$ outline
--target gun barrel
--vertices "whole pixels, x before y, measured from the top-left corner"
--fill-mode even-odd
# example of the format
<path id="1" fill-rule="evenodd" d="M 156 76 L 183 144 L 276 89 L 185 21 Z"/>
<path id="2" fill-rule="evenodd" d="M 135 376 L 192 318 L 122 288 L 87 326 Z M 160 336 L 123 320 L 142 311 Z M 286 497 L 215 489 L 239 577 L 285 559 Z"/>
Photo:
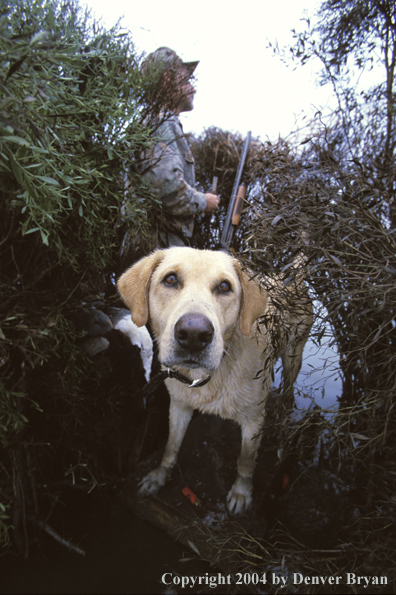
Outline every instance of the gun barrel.
<path id="1" fill-rule="evenodd" d="M 232 238 L 234 229 L 232 226 L 232 217 L 239 187 L 241 179 L 243 169 L 246 159 L 251 137 L 251 131 L 249 131 L 246 138 L 238 166 L 231 197 L 223 230 L 221 237 L 221 243 L 229 247 L 231 243 Z"/>

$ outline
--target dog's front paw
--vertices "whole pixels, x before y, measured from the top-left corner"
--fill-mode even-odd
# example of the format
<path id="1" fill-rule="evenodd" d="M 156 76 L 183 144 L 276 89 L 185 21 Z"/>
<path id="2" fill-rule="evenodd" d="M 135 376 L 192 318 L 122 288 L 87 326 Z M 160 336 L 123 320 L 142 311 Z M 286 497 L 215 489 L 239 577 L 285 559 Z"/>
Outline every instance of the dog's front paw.
<path id="1" fill-rule="evenodd" d="M 238 475 L 238 476 L 229 492 L 227 497 L 228 509 L 231 514 L 236 515 L 243 515 L 247 513 L 251 506 L 252 502 L 252 478 L 244 478 Z"/>
<path id="2" fill-rule="evenodd" d="M 167 481 L 169 477 L 170 473 L 170 469 L 162 466 L 159 467 L 147 474 L 141 481 L 139 485 L 139 489 L 138 494 L 142 496 L 155 495 L 159 490 Z"/>

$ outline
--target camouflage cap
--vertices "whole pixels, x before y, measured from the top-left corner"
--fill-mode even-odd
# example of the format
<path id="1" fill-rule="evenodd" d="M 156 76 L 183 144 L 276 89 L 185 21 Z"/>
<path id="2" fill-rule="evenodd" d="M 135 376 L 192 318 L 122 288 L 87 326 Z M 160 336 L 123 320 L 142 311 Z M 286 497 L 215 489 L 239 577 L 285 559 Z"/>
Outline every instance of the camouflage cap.
<path id="1" fill-rule="evenodd" d="M 142 64 L 141 69 L 143 74 L 147 74 L 148 70 L 154 66 L 160 70 L 171 69 L 177 69 L 184 66 L 187 70 L 190 77 L 192 75 L 199 62 L 200 61 L 190 62 L 183 62 L 181 58 L 177 55 L 175 51 L 167 47 L 160 47 L 145 58 Z"/>

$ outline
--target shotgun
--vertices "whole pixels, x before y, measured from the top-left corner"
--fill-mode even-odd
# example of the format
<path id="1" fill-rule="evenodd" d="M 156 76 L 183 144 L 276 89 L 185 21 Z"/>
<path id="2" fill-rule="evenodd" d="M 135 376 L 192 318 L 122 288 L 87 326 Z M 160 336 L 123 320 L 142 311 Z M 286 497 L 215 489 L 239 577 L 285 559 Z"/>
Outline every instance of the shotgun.
<path id="1" fill-rule="evenodd" d="M 227 249 L 230 247 L 234 231 L 239 223 L 239 219 L 246 193 L 246 187 L 244 184 L 240 184 L 242 173 L 246 159 L 251 137 L 251 131 L 249 131 L 246 138 L 238 166 L 231 197 L 221 238 L 221 245 Z"/>

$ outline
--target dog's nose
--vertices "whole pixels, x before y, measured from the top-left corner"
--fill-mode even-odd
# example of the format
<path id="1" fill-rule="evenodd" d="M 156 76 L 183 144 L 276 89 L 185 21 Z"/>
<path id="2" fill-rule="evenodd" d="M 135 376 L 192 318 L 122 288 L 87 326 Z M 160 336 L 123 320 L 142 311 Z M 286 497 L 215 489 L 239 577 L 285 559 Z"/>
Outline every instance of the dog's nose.
<path id="1" fill-rule="evenodd" d="M 214 332 L 214 328 L 210 320 L 203 315 L 190 313 L 182 316 L 177 322 L 175 326 L 174 334 L 177 341 L 181 347 L 191 352 L 196 352 L 201 351 L 212 342 Z"/>

